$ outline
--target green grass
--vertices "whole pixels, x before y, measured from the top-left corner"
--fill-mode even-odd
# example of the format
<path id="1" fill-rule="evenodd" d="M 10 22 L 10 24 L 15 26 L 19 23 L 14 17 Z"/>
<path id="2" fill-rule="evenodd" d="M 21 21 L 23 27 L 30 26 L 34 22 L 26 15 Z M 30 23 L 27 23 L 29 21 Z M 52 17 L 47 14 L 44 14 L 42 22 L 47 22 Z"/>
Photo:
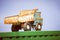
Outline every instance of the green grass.
<path id="1" fill-rule="evenodd" d="M 60 38 L 60 31 L 27 31 L 23 32 L 2 32 L 0 33 L 0 37 L 4 40 L 59 40 Z"/>

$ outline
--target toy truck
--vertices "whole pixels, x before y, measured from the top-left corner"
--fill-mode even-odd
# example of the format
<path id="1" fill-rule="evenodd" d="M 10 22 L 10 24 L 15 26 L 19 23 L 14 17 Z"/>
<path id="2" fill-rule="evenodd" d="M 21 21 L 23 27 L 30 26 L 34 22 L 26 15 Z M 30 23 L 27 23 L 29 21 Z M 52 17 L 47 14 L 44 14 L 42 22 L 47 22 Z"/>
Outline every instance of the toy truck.
<path id="1" fill-rule="evenodd" d="M 6 17 L 4 19 L 4 24 L 12 24 L 11 30 L 13 31 L 11 32 L 18 31 L 21 29 L 24 29 L 24 31 L 31 31 L 31 27 L 32 28 L 35 30 L 41 30 L 42 28 L 43 22 L 43 18 L 41 16 L 41 12 L 37 12 L 38 9 L 33 9 L 31 10 L 24 10 L 20 11 L 20 13 L 18 15 Z"/>

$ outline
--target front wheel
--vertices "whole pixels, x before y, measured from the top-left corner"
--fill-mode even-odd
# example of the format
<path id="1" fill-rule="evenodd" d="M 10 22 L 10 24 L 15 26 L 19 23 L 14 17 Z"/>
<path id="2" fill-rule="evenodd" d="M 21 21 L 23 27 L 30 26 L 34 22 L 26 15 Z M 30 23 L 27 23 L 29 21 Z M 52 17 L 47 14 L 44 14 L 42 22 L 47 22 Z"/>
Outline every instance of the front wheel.
<path id="1" fill-rule="evenodd" d="M 42 29 L 42 27 L 40 23 L 38 24 L 37 22 L 35 29 L 37 30 L 35 31 L 40 30 Z"/>

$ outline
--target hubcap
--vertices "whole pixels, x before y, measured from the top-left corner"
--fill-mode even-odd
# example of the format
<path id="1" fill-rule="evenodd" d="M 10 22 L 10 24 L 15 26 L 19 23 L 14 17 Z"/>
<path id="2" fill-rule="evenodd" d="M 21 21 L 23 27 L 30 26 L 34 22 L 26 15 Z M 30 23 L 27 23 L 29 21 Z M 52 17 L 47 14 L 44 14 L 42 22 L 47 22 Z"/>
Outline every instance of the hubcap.
<path id="1" fill-rule="evenodd" d="M 38 27 L 39 30 L 41 28 L 39 24 Z"/>
<path id="2" fill-rule="evenodd" d="M 30 29 L 29 25 L 27 25 L 27 29 Z"/>

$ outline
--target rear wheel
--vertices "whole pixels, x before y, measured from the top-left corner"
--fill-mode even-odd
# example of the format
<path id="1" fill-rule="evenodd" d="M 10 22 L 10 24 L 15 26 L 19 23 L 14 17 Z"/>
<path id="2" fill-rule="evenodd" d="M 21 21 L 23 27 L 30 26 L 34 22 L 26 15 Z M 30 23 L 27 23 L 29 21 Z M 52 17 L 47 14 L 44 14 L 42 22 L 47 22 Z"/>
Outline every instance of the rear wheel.
<path id="1" fill-rule="evenodd" d="M 20 31 L 18 30 L 22 28 L 21 27 L 20 25 L 15 25 L 13 24 L 11 28 L 12 32 Z"/>
<path id="2" fill-rule="evenodd" d="M 31 26 L 27 23 L 25 23 L 24 26 L 24 31 L 31 31 Z"/>

